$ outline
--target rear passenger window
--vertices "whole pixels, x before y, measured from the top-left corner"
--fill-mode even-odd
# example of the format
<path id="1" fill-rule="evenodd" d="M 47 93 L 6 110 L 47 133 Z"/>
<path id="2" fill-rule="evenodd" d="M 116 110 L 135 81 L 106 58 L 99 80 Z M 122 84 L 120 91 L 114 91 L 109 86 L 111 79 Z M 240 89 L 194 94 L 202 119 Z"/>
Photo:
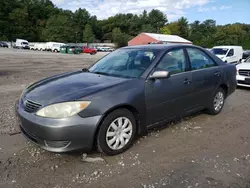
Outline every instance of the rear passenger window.
<path id="1" fill-rule="evenodd" d="M 185 55 L 183 49 L 176 49 L 178 50 L 173 50 L 169 52 L 165 55 L 157 66 L 156 69 L 158 71 L 168 71 L 171 75 L 183 72 L 187 71 L 186 70 L 186 60 Z"/>
<path id="2" fill-rule="evenodd" d="M 204 52 L 198 49 L 192 48 L 187 48 L 187 50 L 189 57 L 191 65 L 191 69 L 193 70 L 197 70 L 207 68 L 216 66 L 215 62 Z"/>

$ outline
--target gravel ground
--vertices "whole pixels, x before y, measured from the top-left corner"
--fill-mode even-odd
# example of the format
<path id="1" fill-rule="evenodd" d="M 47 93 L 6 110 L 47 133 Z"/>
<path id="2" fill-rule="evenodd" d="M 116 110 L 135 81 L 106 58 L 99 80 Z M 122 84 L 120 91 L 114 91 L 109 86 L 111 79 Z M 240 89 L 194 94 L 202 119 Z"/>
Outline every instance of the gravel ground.
<path id="1" fill-rule="evenodd" d="M 57 54 L 46 52 L 36 52 L 6 49 L 0 49 L 0 170 L 0 187 L 7 188 L 12 187 L 35 188 L 50 188 L 115 187 L 129 187 L 156 188 L 160 187 L 175 188 L 192 188 L 197 187 L 206 188 L 211 187 L 220 188 L 224 187 L 237 188 L 250 188 L 250 129 L 249 125 L 250 99 L 250 90 L 241 88 L 228 98 L 222 113 L 216 116 L 211 116 L 201 113 L 169 124 L 162 128 L 149 131 L 147 135 L 137 138 L 132 148 L 120 155 L 112 157 L 106 157 L 94 152 L 84 156 L 83 162 L 82 153 L 60 154 L 55 154 L 43 150 L 26 141 L 19 133 L 14 114 L 14 104 L 25 85 L 48 76 L 67 71 L 71 71 L 89 66 L 104 55 L 100 53 L 94 56 L 86 54 L 76 55 Z"/>

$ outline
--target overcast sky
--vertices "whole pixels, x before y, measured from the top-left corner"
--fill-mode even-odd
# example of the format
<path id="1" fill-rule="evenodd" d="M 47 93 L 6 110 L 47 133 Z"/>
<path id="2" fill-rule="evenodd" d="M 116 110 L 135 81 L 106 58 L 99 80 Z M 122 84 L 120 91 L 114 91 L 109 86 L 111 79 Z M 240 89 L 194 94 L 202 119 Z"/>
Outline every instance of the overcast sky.
<path id="1" fill-rule="evenodd" d="M 183 16 L 187 17 L 190 22 L 197 20 L 203 21 L 207 19 L 213 19 L 217 21 L 217 24 L 224 24 L 237 22 L 246 23 L 250 23 L 250 0 L 52 0 L 57 7 L 74 11 L 79 8 L 84 8 L 88 10 L 92 15 L 96 15 L 99 19 L 103 19 L 114 15 L 118 13 L 129 13 L 140 14 L 144 10 L 149 11 L 153 9 L 158 9 L 164 12 L 167 16 L 169 21 L 174 21 L 180 17 Z"/>

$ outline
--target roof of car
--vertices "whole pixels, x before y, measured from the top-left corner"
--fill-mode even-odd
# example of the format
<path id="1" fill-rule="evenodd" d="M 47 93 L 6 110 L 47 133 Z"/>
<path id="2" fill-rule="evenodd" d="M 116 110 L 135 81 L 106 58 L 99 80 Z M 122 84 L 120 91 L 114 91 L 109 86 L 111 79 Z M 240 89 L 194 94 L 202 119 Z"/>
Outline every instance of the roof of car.
<path id="1" fill-rule="evenodd" d="M 187 44 L 177 44 L 172 43 L 170 44 L 152 44 L 144 45 L 128 46 L 123 48 L 130 49 L 167 49 L 173 47 L 178 47 L 189 46 L 193 46 L 195 45 Z"/>

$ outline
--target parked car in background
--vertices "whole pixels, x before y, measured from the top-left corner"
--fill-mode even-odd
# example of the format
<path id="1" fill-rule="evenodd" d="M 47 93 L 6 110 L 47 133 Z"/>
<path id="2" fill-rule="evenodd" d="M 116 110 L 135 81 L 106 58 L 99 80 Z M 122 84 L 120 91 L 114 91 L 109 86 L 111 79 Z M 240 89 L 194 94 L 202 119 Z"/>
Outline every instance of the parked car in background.
<path id="1" fill-rule="evenodd" d="M 96 51 L 101 52 L 105 50 L 101 47 L 99 46 L 95 48 L 98 50 Z"/>
<path id="2" fill-rule="evenodd" d="M 42 43 L 37 43 L 33 44 L 28 45 L 30 46 L 30 50 L 43 51 L 47 50 L 46 49 L 46 44 Z"/>
<path id="3" fill-rule="evenodd" d="M 61 74 L 44 79 L 31 85 L 23 91 L 16 105 L 16 109 L 20 122 L 20 129 L 24 136 L 44 149 L 55 152 L 65 152 L 79 149 L 90 150 L 96 145 L 99 151 L 107 155 L 115 155 L 123 152 L 131 146 L 136 135 L 144 132 L 149 128 L 162 125 L 176 118 L 188 115 L 197 111 L 206 109 L 209 114 L 216 115 L 220 113 L 227 97 L 236 90 L 236 69 L 235 65 L 226 64 L 218 58 L 204 49 L 196 46 L 184 45 L 157 45 L 136 46 L 121 48 L 109 54 L 100 60 L 89 69 L 84 69 L 74 72 Z"/>
<path id="4" fill-rule="evenodd" d="M 46 43 L 41 43 L 37 44 L 37 50 L 42 51 L 46 51 L 47 50 L 47 46 Z"/>
<path id="5" fill-rule="evenodd" d="M 0 41 L 0 47 L 7 48 L 9 47 L 7 43 L 2 41 Z"/>
<path id="6" fill-rule="evenodd" d="M 30 49 L 31 50 L 35 50 L 35 44 L 31 44 L 29 45 Z"/>
<path id="7" fill-rule="evenodd" d="M 37 50 L 38 52 L 39 48 L 39 44 L 37 43 L 36 43 L 32 46 L 34 47 L 30 46 L 31 51 L 32 50 Z"/>
<path id="8" fill-rule="evenodd" d="M 240 86 L 246 87 L 250 87 L 250 57 L 248 57 L 244 62 L 239 64 L 236 66 L 237 70 L 237 78 L 236 76 L 237 81 L 237 85 Z"/>
<path id="9" fill-rule="evenodd" d="M 65 46 L 65 44 L 63 43 L 59 43 L 57 44 L 53 44 L 51 49 L 53 53 L 54 52 L 60 52 L 60 48 L 61 46 Z"/>
<path id="10" fill-rule="evenodd" d="M 243 59 L 248 59 L 246 58 L 250 57 L 250 50 L 247 50 L 243 52 Z"/>
<path id="11" fill-rule="evenodd" d="M 82 47 L 82 52 L 85 53 L 87 53 L 93 55 L 97 53 L 97 50 L 96 49 L 85 46 Z"/>
<path id="12" fill-rule="evenodd" d="M 60 47 L 66 45 L 64 43 L 52 42 L 47 42 L 46 45 L 46 49 L 47 51 L 56 52 L 58 49 L 58 53 L 60 51 Z"/>
<path id="13" fill-rule="evenodd" d="M 114 48 L 108 47 L 97 47 L 97 51 L 106 52 L 111 52 L 115 50 Z"/>
<path id="14" fill-rule="evenodd" d="M 14 47 L 14 48 L 21 49 L 30 49 L 29 44 L 30 43 L 26 40 L 22 39 L 16 39 L 16 41 Z"/>
<path id="15" fill-rule="evenodd" d="M 227 63 L 229 63 L 236 64 L 241 62 L 243 55 L 243 48 L 240 46 L 217 46 L 212 48 L 212 53 L 213 53 L 223 61 Z"/>

